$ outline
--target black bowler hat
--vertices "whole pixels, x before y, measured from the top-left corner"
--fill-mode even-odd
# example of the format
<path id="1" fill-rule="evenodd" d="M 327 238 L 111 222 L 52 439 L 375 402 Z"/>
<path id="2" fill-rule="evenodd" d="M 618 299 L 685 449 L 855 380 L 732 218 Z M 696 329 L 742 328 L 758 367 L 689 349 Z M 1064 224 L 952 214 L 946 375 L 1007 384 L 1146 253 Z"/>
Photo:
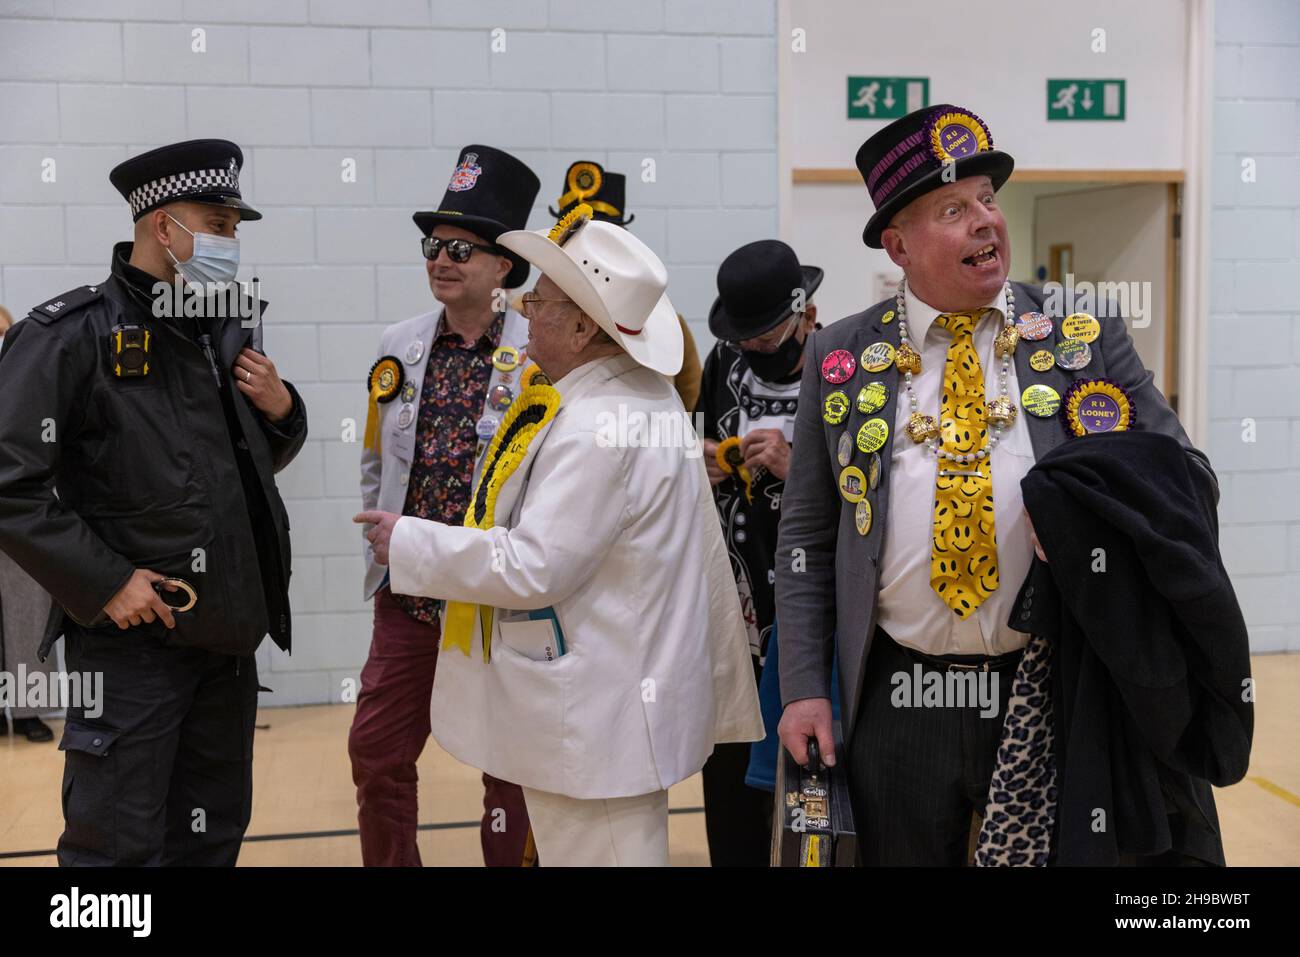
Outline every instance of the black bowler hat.
<path id="1" fill-rule="evenodd" d="M 762 335 L 792 315 L 798 291 L 802 290 L 806 302 L 823 280 L 823 269 L 801 264 L 792 248 L 779 240 L 761 240 L 743 246 L 728 255 L 719 267 L 717 279 L 719 294 L 712 307 L 708 319 L 709 329 L 716 338 L 731 342 L 736 342 Z"/>
<path id="2" fill-rule="evenodd" d="M 1015 160 L 1010 155 L 993 149 L 992 135 L 982 120 L 972 112 L 949 104 L 940 104 L 912 112 L 883 128 L 864 143 L 856 155 L 856 163 L 876 209 L 863 232 L 863 242 L 870 247 L 882 249 L 881 234 L 895 215 L 915 199 L 946 184 L 943 174 L 946 161 L 954 162 L 954 178 L 988 174 L 997 191 L 1011 175 Z"/>
<path id="3" fill-rule="evenodd" d="M 135 221 L 154 208 L 176 201 L 197 202 L 237 209 L 244 220 L 259 220 L 263 215 L 242 201 L 237 177 L 243 164 L 243 153 L 235 143 L 220 139 L 202 139 L 182 142 L 161 147 L 124 161 L 110 172 L 110 181 L 129 203 Z"/>
<path id="4" fill-rule="evenodd" d="M 424 235 L 429 235 L 435 226 L 443 224 L 461 227 L 492 243 L 505 231 L 524 229 L 541 181 L 522 161 L 503 151 L 489 146 L 471 145 L 465 147 L 448 184 L 439 210 L 415 212 L 413 219 Z M 505 280 L 505 287 L 514 288 L 526 282 L 530 267 L 524 259 L 502 248 L 500 254 L 509 258 L 513 265 Z"/>
<path id="5" fill-rule="evenodd" d="M 624 227 L 633 221 L 635 215 L 622 218 L 624 213 L 626 180 L 623 174 L 607 172 L 595 161 L 578 161 L 571 164 L 566 173 L 564 191 L 557 201 L 558 210 L 548 207 L 548 211 L 558 219 L 564 216 L 580 203 L 585 203 L 593 209 L 593 220 L 609 222 Z"/>

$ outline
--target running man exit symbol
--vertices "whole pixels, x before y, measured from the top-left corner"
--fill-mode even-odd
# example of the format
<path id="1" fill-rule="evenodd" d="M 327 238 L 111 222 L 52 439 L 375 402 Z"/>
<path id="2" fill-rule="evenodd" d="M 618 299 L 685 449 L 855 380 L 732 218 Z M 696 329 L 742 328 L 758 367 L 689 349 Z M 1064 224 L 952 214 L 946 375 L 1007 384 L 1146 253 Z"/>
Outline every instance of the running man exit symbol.
<path id="1" fill-rule="evenodd" d="M 893 119 L 929 105 L 929 77 L 911 77 L 849 76 L 848 81 L 848 119 Z"/>
<path id="2" fill-rule="evenodd" d="M 1120 79 L 1047 79 L 1047 120 L 1052 121 L 1089 120 L 1124 120 L 1126 109 L 1126 80 Z"/>

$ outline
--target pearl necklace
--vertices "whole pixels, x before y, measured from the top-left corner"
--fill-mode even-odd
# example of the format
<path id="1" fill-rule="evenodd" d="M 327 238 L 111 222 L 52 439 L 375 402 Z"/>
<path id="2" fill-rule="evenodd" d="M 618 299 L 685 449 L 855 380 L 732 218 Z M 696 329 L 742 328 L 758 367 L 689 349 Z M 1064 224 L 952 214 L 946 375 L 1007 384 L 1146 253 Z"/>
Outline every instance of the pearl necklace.
<path id="1" fill-rule="evenodd" d="M 942 448 L 942 433 L 935 417 L 921 413 L 912 383 L 913 375 L 921 372 L 920 355 L 911 344 L 908 333 L 905 297 L 906 278 L 899 282 L 896 295 L 896 311 L 899 323 L 900 347 L 896 355 L 896 364 L 903 377 L 910 405 L 910 414 L 905 430 L 914 443 L 922 443 L 937 457 L 961 464 L 970 464 L 990 456 L 1002 437 L 1004 430 L 1013 424 L 1018 410 L 1008 393 L 1009 366 L 1020 337 L 1014 323 L 1014 296 L 1010 282 L 1005 282 L 1006 309 L 1003 328 L 995 340 L 995 351 L 1002 361 L 999 378 L 999 396 L 987 405 L 987 419 L 992 431 L 981 448 L 973 453 L 954 453 Z"/>

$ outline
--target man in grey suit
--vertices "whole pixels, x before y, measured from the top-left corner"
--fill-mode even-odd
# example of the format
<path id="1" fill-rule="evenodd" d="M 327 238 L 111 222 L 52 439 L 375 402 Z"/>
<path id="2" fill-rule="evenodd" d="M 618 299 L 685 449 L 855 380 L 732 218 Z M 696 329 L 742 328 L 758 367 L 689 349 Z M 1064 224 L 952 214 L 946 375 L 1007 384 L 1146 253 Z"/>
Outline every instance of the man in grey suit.
<path id="1" fill-rule="evenodd" d="M 1067 437 L 1057 410 L 1074 380 L 1106 378 L 1127 392 L 1138 412 L 1135 427 L 1174 436 L 1194 462 L 1209 471 L 1136 353 L 1122 317 L 1098 305 L 1099 317 L 1068 311 L 1041 287 L 1007 282 L 1010 254 L 1006 224 L 995 197 L 1014 167 L 1012 157 L 994 149 L 987 125 L 970 111 L 943 104 L 917 111 L 884 128 L 864 144 L 855 158 L 876 209 L 862 236 L 869 247 L 884 248 L 906 276 L 897 296 L 815 332 L 809 339 L 779 533 L 776 588 L 781 647 L 782 743 L 802 765 L 813 735 L 828 766 L 837 762 L 831 727 L 831 661 L 837 652 L 848 768 L 863 864 L 959 865 L 966 861 L 972 816 L 985 808 L 1012 678 L 1029 636 L 1008 624 L 1027 618 L 1031 594 L 1017 595 L 1038 545 L 1021 501 L 1019 482 L 1038 459 Z M 922 707 L 909 682 L 921 683 L 973 671 L 980 690 L 977 700 Z"/>

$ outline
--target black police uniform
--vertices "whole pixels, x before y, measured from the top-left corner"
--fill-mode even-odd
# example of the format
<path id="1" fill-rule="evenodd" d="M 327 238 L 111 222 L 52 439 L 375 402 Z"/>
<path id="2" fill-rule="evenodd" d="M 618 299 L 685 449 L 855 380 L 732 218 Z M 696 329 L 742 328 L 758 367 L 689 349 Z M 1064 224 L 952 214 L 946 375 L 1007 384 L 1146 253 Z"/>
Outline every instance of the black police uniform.
<path id="1" fill-rule="evenodd" d="M 101 710 L 70 707 L 60 749 L 67 752 L 62 797 L 66 828 L 57 845 L 60 864 L 234 864 L 251 811 L 252 735 L 259 687 L 253 653 L 268 634 L 285 651 L 291 646 L 287 589 L 291 562 L 288 516 L 272 476 L 291 461 L 306 439 L 305 407 L 295 388 L 286 383 L 294 404 L 288 419 L 272 424 L 233 386 L 230 368 L 253 334 L 238 318 L 154 318 L 152 307 L 155 278 L 128 264 L 132 243 L 115 246 L 110 279 L 43 303 L 9 332 L 0 361 L 0 527 L 0 544 L 57 602 L 41 656 L 62 628 L 68 672 L 103 673 Z M 175 615 L 175 630 L 158 621 L 120 630 L 102 610 L 138 567 L 185 579 L 198 595 L 193 609 Z M 150 334 L 148 374 L 130 379 L 114 375 L 110 336 L 121 326 L 137 325 Z M 154 206 L 179 198 L 206 201 L 206 193 L 162 191 Z"/>

